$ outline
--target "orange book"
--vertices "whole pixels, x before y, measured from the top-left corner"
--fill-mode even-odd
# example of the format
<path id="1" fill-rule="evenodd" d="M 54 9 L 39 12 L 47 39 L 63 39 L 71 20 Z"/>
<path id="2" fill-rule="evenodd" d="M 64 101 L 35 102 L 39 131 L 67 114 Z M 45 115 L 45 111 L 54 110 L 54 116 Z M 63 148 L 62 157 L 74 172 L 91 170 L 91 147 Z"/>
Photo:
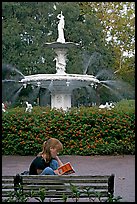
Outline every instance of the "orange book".
<path id="1" fill-rule="evenodd" d="M 66 175 L 69 174 L 75 173 L 75 171 L 70 163 L 71 162 L 68 162 L 58 168 L 58 170 L 61 175 L 66 174 Z"/>

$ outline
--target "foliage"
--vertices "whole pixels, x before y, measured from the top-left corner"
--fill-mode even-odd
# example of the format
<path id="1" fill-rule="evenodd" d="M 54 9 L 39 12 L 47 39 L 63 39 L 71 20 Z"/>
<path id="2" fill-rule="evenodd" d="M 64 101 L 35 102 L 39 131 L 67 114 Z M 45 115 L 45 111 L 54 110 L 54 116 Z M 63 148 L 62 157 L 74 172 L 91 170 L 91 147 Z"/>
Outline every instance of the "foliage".
<path id="1" fill-rule="evenodd" d="M 125 101 L 125 107 L 124 105 L 124 101 L 118 103 L 113 109 L 109 110 L 99 110 L 98 107 L 93 107 L 85 108 L 87 107 L 73 108 L 67 112 L 60 110 L 51 109 L 48 107 L 37 107 L 36 105 L 31 113 L 26 113 L 24 108 L 12 108 L 7 110 L 2 116 L 2 155 L 35 155 L 42 150 L 41 149 L 43 142 L 44 141 L 51 137 L 57 138 L 63 143 L 64 149 L 62 154 L 71 155 L 104 155 L 127 154 L 135 154 L 135 112 L 134 101 Z"/>
<path id="2" fill-rule="evenodd" d="M 122 77 L 123 79 L 133 85 L 134 88 L 135 84 L 135 75 L 134 77 L 135 69 L 135 2 L 79 2 L 79 3 L 81 10 L 81 14 L 82 16 L 87 15 L 91 15 L 92 12 L 96 13 L 95 14 L 99 19 L 103 27 L 103 31 L 105 36 L 106 36 L 106 42 L 107 46 L 112 46 L 113 48 L 113 56 L 115 60 L 114 59 L 115 62 L 113 66 L 113 70 L 115 70 L 115 74 Z M 127 74 L 128 72 L 128 78 L 127 76 L 126 78 Z M 128 55 L 126 54 L 124 53 L 128 53 Z"/>
<path id="3" fill-rule="evenodd" d="M 35 193 L 33 190 L 31 193 L 31 197 L 34 197 L 37 201 L 41 202 L 45 202 L 44 201 L 46 197 L 46 191 L 44 187 L 41 187 L 39 190 L 39 196 L 37 196 L 36 198 Z"/>
<path id="4" fill-rule="evenodd" d="M 15 191 L 9 192 L 8 198 L 7 199 L 3 199 L 2 202 L 27 202 L 28 198 L 27 196 L 26 198 L 26 196 L 22 191 L 20 188 L 18 191 Z M 31 191 L 29 194 L 29 197 L 31 197 Z"/>
<path id="5" fill-rule="evenodd" d="M 70 184 L 70 188 L 72 193 L 73 202 L 78 202 L 78 201 L 80 197 L 80 192 L 77 186 L 76 186 L 72 184 Z"/>

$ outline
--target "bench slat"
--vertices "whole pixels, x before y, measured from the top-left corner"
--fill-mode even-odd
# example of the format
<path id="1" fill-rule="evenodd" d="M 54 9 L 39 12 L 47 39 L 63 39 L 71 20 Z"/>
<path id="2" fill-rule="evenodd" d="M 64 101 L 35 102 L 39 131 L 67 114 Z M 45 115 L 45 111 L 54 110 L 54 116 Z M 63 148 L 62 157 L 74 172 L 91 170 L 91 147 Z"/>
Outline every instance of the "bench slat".
<path id="1" fill-rule="evenodd" d="M 25 184 L 34 183 L 49 184 L 52 183 L 50 184 L 55 183 L 55 184 L 62 183 L 97 183 L 95 184 L 101 183 L 103 184 L 108 182 L 108 180 L 75 180 L 71 179 L 65 180 L 66 179 L 62 180 L 64 179 L 60 180 L 55 180 L 57 181 L 53 180 L 49 180 L 43 179 L 42 180 L 38 179 L 23 179 L 23 183 Z"/>
<path id="2" fill-rule="evenodd" d="M 23 188 L 24 189 L 29 188 L 29 189 L 33 188 L 34 189 L 38 189 L 42 187 L 46 189 L 54 189 L 52 188 L 57 189 L 63 189 L 70 188 L 70 184 L 69 186 L 63 185 L 36 185 L 30 184 L 32 185 L 25 185 L 24 183 Z M 95 189 L 108 189 L 108 186 L 104 185 L 100 185 L 102 186 L 98 185 L 98 186 L 94 185 L 90 186 L 92 185 L 80 185 L 76 184 L 75 186 L 81 188 L 88 188 L 89 187 Z"/>
<path id="3" fill-rule="evenodd" d="M 2 189 L 14 189 L 14 185 L 13 184 L 11 185 L 2 185 Z"/>
<path id="4" fill-rule="evenodd" d="M 3 179 L 5 180 L 2 179 L 2 183 L 5 184 L 12 184 L 14 180 L 15 179 L 10 180 L 12 179 L 9 180 L 5 179 L 7 180 Z"/>
<path id="5" fill-rule="evenodd" d="M 2 179 L 14 179 L 14 176 L 10 175 L 6 176 L 8 175 L 2 175 Z"/>
<path id="6" fill-rule="evenodd" d="M 46 180 L 46 177 L 49 181 L 50 179 L 52 180 L 56 180 L 58 176 L 59 177 L 62 179 L 64 178 L 65 179 L 72 179 L 70 178 L 75 179 L 83 179 L 81 180 L 86 179 L 84 180 L 89 179 L 101 179 L 99 180 L 103 179 L 107 179 L 111 176 L 109 175 L 103 175 L 105 176 L 99 175 L 91 175 L 93 176 L 89 175 L 86 176 L 82 175 L 54 175 L 54 177 L 51 175 L 20 175 L 23 177 L 29 179 L 33 178 L 35 179 L 39 178 L 37 179 L 45 178 Z"/>

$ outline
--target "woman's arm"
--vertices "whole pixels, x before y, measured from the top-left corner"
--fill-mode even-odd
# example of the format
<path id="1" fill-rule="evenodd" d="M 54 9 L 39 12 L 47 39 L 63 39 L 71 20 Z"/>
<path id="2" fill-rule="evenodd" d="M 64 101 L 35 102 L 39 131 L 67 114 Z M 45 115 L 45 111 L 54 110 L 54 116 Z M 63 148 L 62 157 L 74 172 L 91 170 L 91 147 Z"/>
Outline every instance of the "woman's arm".
<path id="1" fill-rule="evenodd" d="M 37 173 L 38 175 L 42 173 L 43 170 L 39 169 L 37 169 Z"/>
<path id="2" fill-rule="evenodd" d="M 59 166 L 62 166 L 63 164 L 61 160 L 60 160 L 58 156 L 55 157 L 55 158 L 58 162 Z"/>
<path id="3" fill-rule="evenodd" d="M 55 158 L 57 161 L 59 165 L 60 166 L 64 165 L 63 164 L 57 155 Z M 58 170 L 57 168 L 55 171 L 54 169 L 55 174 L 61 175 Z"/>

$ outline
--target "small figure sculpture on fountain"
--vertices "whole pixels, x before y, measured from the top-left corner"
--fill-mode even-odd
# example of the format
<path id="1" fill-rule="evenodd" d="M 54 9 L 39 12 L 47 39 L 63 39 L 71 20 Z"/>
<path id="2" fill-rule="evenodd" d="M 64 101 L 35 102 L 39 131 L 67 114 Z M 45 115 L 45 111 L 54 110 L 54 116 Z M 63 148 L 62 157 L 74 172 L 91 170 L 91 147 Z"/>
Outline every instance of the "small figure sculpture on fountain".
<path id="1" fill-rule="evenodd" d="M 6 112 L 6 108 L 4 103 L 2 103 L 2 111 L 5 112 Z"/>
<path id="2" fill-rule="evenodd" d="M 57 17 L 60 21 L 59 20 L 58 27 L 58 37 L 57 42 L 65 43 L 64 32 L 64 27 L 65 23 L 64 20 L 64 16 L 62 14 L 62 10 L 60 15 L 59 13 L 57 16 Z"/>
<path id="3" fill-rule="evenodd" d="M 66 58 L 64 53 L 61 53 L 61 51 L 59 52 L 58 50 L 57 55 L 58 53 L 57 57 L 55 57 L 53 61 L 56 61 L 56 69 L 57 73 L 61 74 L 65 74 L 66 62 Z"/>
<path id="4" fill-rule="evenodd" d="M 101 104 L 99 107 L 99 109 L 102 109 L 107 108 L 105 109 L 110 110 L 115 107 L 113 103 L 111 101 L 110 105 L 107 101 L 105 105 Z"/>
<path id="5" fill-rule="evenodd" d="M 27 106 L 25 112 L 31 112 L 33 108 L 32 105 L 27 102 L 26 103 Z"/>

